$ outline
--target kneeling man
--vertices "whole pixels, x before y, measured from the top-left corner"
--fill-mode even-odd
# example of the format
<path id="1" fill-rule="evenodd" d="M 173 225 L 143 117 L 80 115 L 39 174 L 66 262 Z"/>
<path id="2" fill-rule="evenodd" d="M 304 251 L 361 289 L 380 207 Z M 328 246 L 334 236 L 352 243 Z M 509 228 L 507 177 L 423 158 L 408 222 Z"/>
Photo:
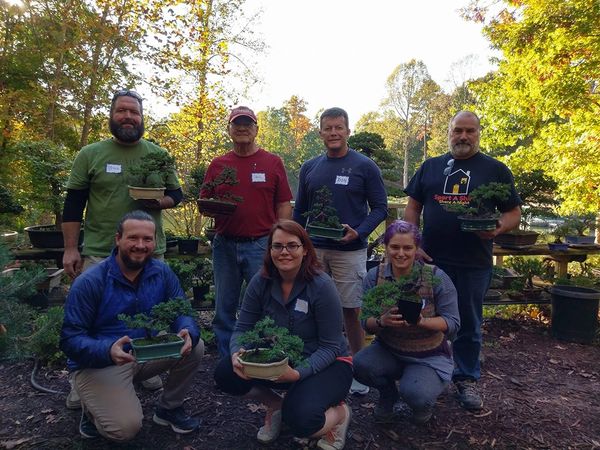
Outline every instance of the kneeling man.
<path id="1" fill-rule="evenodd" d="M 83 438 L 94 438 L 100 435 L 114 441 L 126 441 L 134 438 L 142 426 L 143 412 L 133 384 L 169 370 L 169 374 L 153 418 L 156 424 L 170 426 L 176 433 L 190 433 L 199 426 L 200 421 L 186 414 L 182 406 L 185 396 L 192 384 L 204 351 L 198 326 L 192 317 L 180 316 L 171 325 L 171 329 L 185 340 L 180 359 L 165 359 L 138 364 L 130 351 L 130 338 L 143 337 L 142 329 L 130 329 L 118 318 L 119 314 L 149 313 L 154 305 L 171 299 L 184 297 L 184 293 L 176 276 L 166 264 L 152 257 L 155 247 L 155 224 L 152 217 L 143 211 L 133 211 L 125 215 L 119 223 L 116 235 L 116 246 L 110 257 L 76 278 L 67 297 L 60 346 L 68 357 L 69 368 L 74 371 L 74 386 L 80 397 L 83 411 L 79 429 Z"/>

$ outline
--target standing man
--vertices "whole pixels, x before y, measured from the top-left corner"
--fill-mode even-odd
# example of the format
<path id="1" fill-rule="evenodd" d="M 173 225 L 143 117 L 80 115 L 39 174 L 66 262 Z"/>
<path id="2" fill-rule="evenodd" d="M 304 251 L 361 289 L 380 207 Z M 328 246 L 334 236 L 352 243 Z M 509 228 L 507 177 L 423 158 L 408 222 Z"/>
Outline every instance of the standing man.
<path id="1" fill-rule="evenodd" d="M 363 347 L 364 335 L 359 319 L 363 291 L 362 283 L 366 274 L 367 242 L 368 235 L 387 217 L 387 197 L 381 173 L 376 164 L 369 158 L 348 147 L 347 141 L 350 134 L 348 115 L 346 111 L 340 108 L 329 108 L 322 113 L 320 119 L 320 134 L 327 152 L 304 163 L 300 171 L 298 191 L 294 211 L 294 220 L 306 227 L 307 219 L 303 214 L 312 208 L 316 191 L 325 185 L 331 190 L 333 203 L 338 212 L 338 216 L 345 229 L 345 236 L 340 241 L 322 238 L 311 238 L 316 249 L 318 258 L 326 271 L 330 273 L 335 283 L 342 302 L 345 329 L 351 351 L 354 355 Z M 369 388 L 354 381 L 352 391 L 358 393 L 367 393 Z"/>
<path id="2" fill-rule="evenodd" d="M 152 152 L 165 152 L 165 150 L 142 138 L 144 131 L 142 98 L 133 90 L 120 90 L 114 93 L 111 104 L 109 119 L 109 128 L 114 138 L 93 143 L 82 148 L 75 159 L 67 185 L 67 193 L 64 206 L 62 227 L 64 243 L 63 265 L 66 273 L 73 278 L 110 255 L 114 244 L 114 228 L 124 214 L 143 207 L 153 218 L 157 226 L 155 255 L 162 256 L 167 248 L 162 225 L 161 210 L 176 206 L 181 200 L 183 195 L 175 172 L 169 174 L 164 198 L 157 200 L 134 201 L 129 195 L 125 171 L 130 165 L 139 163 L 144 156 Z M 66 401 L 68 409 L 78 409 L 80 404 L 76 391 L 72 389 Z M 84 209 L 86 209 L 84 228 L 84 238 L 82 254 L 78 251 L 78 241 Z M 143 383 L 147 389 L 159 389 L 162 385 L 160 378 L 156 377 Z"/>
<path id="3" fill-rule="evenodd" d="M 177 277 L 165 263 L 154 258 L 156 228 L 153 218 L 144 211 L 133 211 L 125 215 L 116 227 L 115 248 L 110 256 L 77 278 L 72 285 L 65 304 L 65 316 L 61 334 L 60 347 L 69 358 L 68 362 L 83 408 L 79 430 L 83 438 L 91 439 L 100 436 L 113 441 L 122 442 L 132 439 L 141 428 L 144 415 L 133 385 L 133 381 L 140 381 L 167 371 L 169 375 L 163 392 L 159 398 L 152 421 L 160 425 L 169 426 L 177 433 L 189 433 L 197 429 L 201 421 L 186 414 L 182 405 L 192 384 L 203 354 L 204 346 L 200 338 L 200 332 L 192 316 L 178 316 L 171 325 L 171 331 L 184 339 L 180 359 L 162 359 L 139 364 L 130 351 L 131 338 L 145 336 L 143 329 L 130 329 L 118 318 L 119 314 L 133 315 L 140 313 L 149 314 L 154 305 L 176 298 L 182 298 L 184 294 Z"/>
<path id="4" fill-rule="evenodd" d="M 218 176 L 225 167 L 236 168 L 238 185 L 219 185 L 214 192 L 204 189 L 200 193 L 200 198 L 209 198 L 216 194 L 221 195 L 227 192 L 242 198 L 233 214 L 228 216 L 220 215 L 215 216 L 216 234 L 212 243 L 215 290 L 215 316 L 213 323 L 220 357 L 229 357 L 229 343 L 236 320 L 236 315 L 243 281 L 248 282 L 261 267 L 267 248 L 268 235 L 273 224 L 279 219 L 290 219 L 292 195 L 288 184 L 287 177 L 281 158 L 258 147 L 255 142 L 258 130 L 256 114 L 249 108 L 242 105 L 231 110 L 228 121 L 228 131 L 233 143 L 233 150 L 222 156 L 214 158 L 206 171 L 205 182 L 211 181 Z"/>
<path id="5" fill-rule="evenodd" d="M 139 163 L 144 156 L 152 152 L 166 152 L 162 148 L 142 138 L 144 131 L 142 98 L 136 92 L 129 90 L 118 90 L 113 96 L 110 109 L 109 126 L 113 138 L 94 143 L 82 148 L 75 159 L 67 185 L 67 194 L 64 207 L 62 228 L 65 247 L 63 262 L 65 272 L 74 278 L 83 270 L 109 256 L 114 245 L 114 227 L 125 213 L 142 207 L 149 212 L 157 223 L 157 236 L 156 255 L 163 255 L 166 249 L 165 238 L 162 226 L 161 210 L 173 207 L 182 200 L 182 192 L 175 172 L 169 174 L 164 198 L 157 200 L 135 201 L 129 195 L 125 172 L 128 166 Z M 84 227 L 84 242 L 82 256 L 78 250 L 78 241 L 83 214 L 87 203 Z"/>
<path id="6" fill-rule="evenodd" d="M 481 325 L 483 300 L 491 279 L 492 271 L 492 239 L 497 235 L 508 231 L 518 226 L 521 214 L 520 207 L 521 202 L 515 190 L 512 173 L 504 164 L 480 152 L 479 144 L 481 128 L 479 118 L 471 111 L 460 111 L 450 120 L 448 137 L 449 153 L 426 160 L 413 177 L 405 190 L 409 198 L 404 219 L 418 226 L 423 211 L 423 247 L 425 259 L 432 261 L 449 275 L 457 290 L 461 326 L 453 346 L 455 365 L 453 380 L 457 389 L 457 397 L 462 407 L 469 410 L 480 410 L 484 405 L 476 385 L 480 377 L 480 352 L 482 341 Z M 495 230 L 475 233 L 461 231 L 457 213 L 445 210 L 446 206 L 458 203 L 468 204 L 468 194 L 479 186 L 492 182 L 506 183 L 511 185 L 511 197 L 504 202 L 495 205 L 502 213 Z"/>

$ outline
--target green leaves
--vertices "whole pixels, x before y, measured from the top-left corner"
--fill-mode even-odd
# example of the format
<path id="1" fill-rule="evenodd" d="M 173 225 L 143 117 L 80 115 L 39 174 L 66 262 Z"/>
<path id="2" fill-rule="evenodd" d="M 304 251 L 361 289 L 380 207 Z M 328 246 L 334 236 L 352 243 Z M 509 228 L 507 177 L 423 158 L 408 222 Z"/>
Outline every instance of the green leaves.
<path id="1" fill-rule="evenodd" d="M 126 175 L 128 182 L 131 186 L 154 188 L 165 187 L 169 175 L 176 169 L 174 157 L 165 152 L 155 151 L 145 155 L 139 164 L 129 166 L 126 170 Z"/>
<path id="2" fill-rule="evenodd" d="M 309 223 L 316 226 L 332 228 L 336 228 L 338 229 L 342 227 L 338 216 L 337 209 L 332 204 L 332 193 L 328 186 L 324 185 L 315 192 L 315 197 L 310 210 L 306 211 L 302 216 L 309 218 Z"/>
<path id="3" fill-rule="evenodd" d="M 194 316 L 194 311 L 190 303 L 187 299 L 180 298 L 178 299 L 171 299 L 167 301 L 159 303 L 153 306 L 149 315 L 143 313 L 139 313 L 132 316 L 125 314 L 119 314 L 118 319 L 124 322 L 128 328 L 137 329 L 144 328 L 147 338 L 151 338 L 151 330 L 158 331 L 167 331 L 173 323 L 178 317 L 183 315 L 188 316 Z"/>

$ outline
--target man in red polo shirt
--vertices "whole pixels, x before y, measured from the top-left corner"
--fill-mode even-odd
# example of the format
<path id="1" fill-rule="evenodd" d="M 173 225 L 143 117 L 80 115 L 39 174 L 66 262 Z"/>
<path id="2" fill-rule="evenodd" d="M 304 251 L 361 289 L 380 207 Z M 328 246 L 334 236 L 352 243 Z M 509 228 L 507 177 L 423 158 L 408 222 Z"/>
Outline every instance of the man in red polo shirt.
<path id="1" fill-rule="evenodd" d="M 220 356 L 229 357 L 229 343 L 235 323 L 242 282 L 248 282 L 260 268 L 267 248 L 267 236 L 273 224 L 280 218 L 290 219 L 292 210 L 290 201 L 292 197 L 282 159 L 257 146 L 255 142 L 258 130 L 256 115 L 249 107 L 240 106 L 233 109 L 229 116 L 228 131 L 233 143 L 233 149 L 225 155 L 217 157 L 209 164 L 204 182 L 211 181 L 219 175 L 225 166 L 236 168 L 238 185 L 219 185 L 214 192 L 204 189 L 200 192 L 200 198 L 208 198 L 228 192 L 243 198 L 232 215 L 219 215 L 215 217 L 216 235 L 212 243 L 216 306 L 213 328 L 216 335 Z"/>

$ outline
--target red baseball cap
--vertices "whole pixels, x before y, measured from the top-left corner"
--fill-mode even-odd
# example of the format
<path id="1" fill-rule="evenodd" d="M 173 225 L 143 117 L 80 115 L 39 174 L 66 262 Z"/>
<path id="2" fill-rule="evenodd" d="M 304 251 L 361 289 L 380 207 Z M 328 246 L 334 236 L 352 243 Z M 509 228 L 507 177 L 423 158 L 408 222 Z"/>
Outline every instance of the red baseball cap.
<path id="1" fill-rule="evenodd" d="M 254 112 L 249 108 L 245 106 L 239 106 L 232 109 L 229 116 L 228 122 L 230 123 L 234 120 L 239 117 L 247 117 L 251 119 L 255 123 L 257 123 L 257 118 Z"/>

